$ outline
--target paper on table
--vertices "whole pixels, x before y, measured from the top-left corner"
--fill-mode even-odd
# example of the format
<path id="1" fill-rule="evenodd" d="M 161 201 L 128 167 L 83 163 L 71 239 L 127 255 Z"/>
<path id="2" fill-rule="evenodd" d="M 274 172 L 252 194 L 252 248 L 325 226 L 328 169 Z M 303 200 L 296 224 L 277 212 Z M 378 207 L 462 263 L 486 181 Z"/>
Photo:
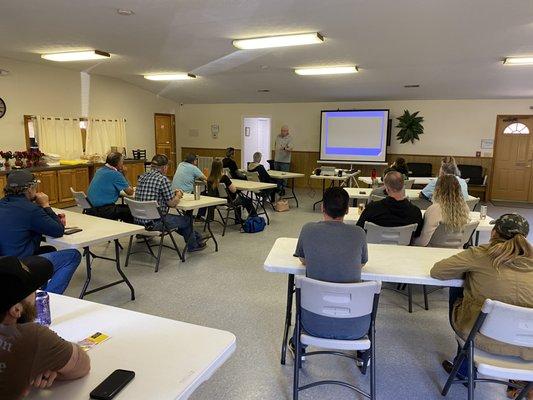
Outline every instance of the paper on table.
<path id="1" fill-rule="evenodd" d="M 93 347 L 102 343 L 110 338 L 110 336 L 102 333 L 100 332 L 96 332 L 96 333 L 82 340 L 77 343 L 84 351 L 88 351 L 89 350 Z"/>

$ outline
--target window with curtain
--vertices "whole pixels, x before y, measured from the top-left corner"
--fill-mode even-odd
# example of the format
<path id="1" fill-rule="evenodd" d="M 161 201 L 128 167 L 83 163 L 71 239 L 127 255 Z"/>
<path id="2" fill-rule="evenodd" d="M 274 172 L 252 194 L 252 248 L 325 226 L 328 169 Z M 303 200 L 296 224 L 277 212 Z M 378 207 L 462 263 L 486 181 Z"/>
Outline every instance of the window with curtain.
<path id="1" fill-rule="evenodd" d="M 57 154 L 63 159 L 77 159 L 81 157 L 83 153 L 83 146 L 80 128 L 80 123 L 79 119 L 73 118 L 65 118 L 36 116 L 38 131 L 38 141 L 40 150 L 46 154 Z"/>
<path id="2" fill-rule="evenodd" d="M 126 133 L 125 120 L 121 119 L 107 120 L 103 119 L 89 118 L 87 122 L 86 147 L 86 155 L 91 156 L 97 155 L 104 159 L 106 154 L 110 152 L 111 147 L 115 146 L 119 148 L 127 147 L 126 140 Z"/>

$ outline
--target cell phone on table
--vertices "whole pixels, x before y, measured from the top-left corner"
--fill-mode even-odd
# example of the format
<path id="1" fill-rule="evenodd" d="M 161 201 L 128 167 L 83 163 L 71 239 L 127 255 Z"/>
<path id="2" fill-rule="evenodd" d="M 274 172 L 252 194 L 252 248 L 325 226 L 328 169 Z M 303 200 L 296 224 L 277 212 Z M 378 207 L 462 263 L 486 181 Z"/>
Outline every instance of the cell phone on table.
<path id="1" fill-rule="evenodd" d="M 64 230 L 64 234 L 66 235 L 70 235 L 75 233 L 83 231 L 81 230 L 83 229 L 74 227 L 72 228 L 67 228 Z"/>
<path id="2" fill-rule="evenodd" d="M 135 376 L 135 372 L 121 369 L 117 369 L 112 373 L 90 393 L 90 398 L 98 400 L 112 400 Z"/>

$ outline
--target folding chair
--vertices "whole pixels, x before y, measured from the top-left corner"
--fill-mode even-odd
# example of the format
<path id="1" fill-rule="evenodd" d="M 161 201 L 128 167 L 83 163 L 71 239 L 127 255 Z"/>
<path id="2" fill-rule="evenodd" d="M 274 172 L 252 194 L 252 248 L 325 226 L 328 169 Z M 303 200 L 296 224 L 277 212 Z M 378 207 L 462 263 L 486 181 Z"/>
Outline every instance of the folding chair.
<path id="1" fill-rule="evenodd" d="M 427 247 L 454 248 L 463 248 L 463 246 L 470 242 L 471 239 L 479 224 L 479 221 L 474 221 L 467 224 L 459 231 L 451 231 L 447 230 L 444 224 L 440 223 L 436 230 L 433 234 Z"/>
<path id="2" fill-rule="evenodd" d="M 221 223 L 223 227 L 222 237 L 224 236 L 229 220 L 233 220 L 236 225 L 240 218 L 241 222 L 239 224 L 242 228 L 242 218 L 239 217 L 241 210 L 240 211 L 241 206 L 235 205 L 228 194 L 225 184 L 219 182 L 218 187 L 218 193 L 219 197 L 227 199 L 227 203 L 222 205 L 216 206 L 216 209 L 222 221 Z M 226 215 L 225 218 L 222 214 L 221 209 L 226 210 Z M 234 217 L 230 217 L 231 212 L 233 211 Z"/>
<path id="3" fill-rule="evenodd" d="M 81 191 L 76 191 L 71 187 L 70 186 L 70 190 L 73 196 L 77 206 L 81 208 L 83 214 L 88 214 L 93 207 L 87 197 L 85 193 Z"/>
<path id="4" fill-rule="evenodd" d="M 466 202 L 468 206 L 470 211 L 474 211 L 477 205 L 480 202 L 480 198 L 476 198 L 466 200 Z"/>
<path id="5" fill-rule="evenodd" d="M 404 181 L 404 188 L 407 189 L 412 189 L 413 185 L 414 185 L 415 179 L 408 179 Z"/>
<path id="6" fill-rule="evenodd" d="M 446 396 L 452 384 L 466 383 L 468 388 L 468 400 L 474 400 L 475 384 L 479 382 L 488 382 L 506 385 L 521 390 L 514 400 L 524 400 L 528 394 L 529 390 L 533 389 L 533 362 L 524 360 L 518 357 L 497 355 L 480 350 L 475 347 L 475 340 L 478 333 L 496 341 L 512 345 L 533 348 L 533 309 L 511 305 L 497 301 L 486 299 L 479 315 L 465 342 L 458 336 L 456 337 L 461 346 L 459 353 L 455 359 L 453 368 L 442 390 L 441 395 Z M 466 359 L 468 366 L 468 374 L 467 379 L 455 379 L 461 365 Z M 507 380 L 519 380 L 528 382 L 525 387 Z M 490 378 L 476 378 L 477 373 Z"/>
<path id="7" fill-rule="evenodd" d="M 265 201 L 275 210 L 274 204 L 270 201 L 269 197 L 271 193 L 274 189 L 269 189 L 267 190 L 262 190 L 258 193 L 252 193 L 252 200 L 254 200 L 254 195 L 255 197 L 256 208 L 259 215 L 265 215 L 268 225 L 270 221 L 268 214 L 265 207 Z M 245 173 L 247 178 L 247 180 L 255 182 L 260 182 L 259 172 L 250 172 L 246 171 Z M 261 207 L 264 212 L 259 212 Z"/>
<path id="8" fill-rule="evenodd" d="M 417 224 L 413 224 L 396 227 L 386 227 L 378 225 L 366 220 L 364 228 L 367 233 L 367 243 L 388 244 L 406 246 L 410 245 L 413 232 L 417 229 Z M 409 313 L 412 313 L 412 285 L 408 284 L 403 284 L 397 285 L 397 290 L 407 288 L 408 306 Z M 428 310 L 427 289 L 423 284 L 424 301 L 425 309 Z"/>
<path id="9" fill-rule="evenodd" d="M 372 281 L 359 283 L 335 283 L 319 281 L 305 277 L 297 276 L 296 281 L 296 300 L 295 343 L 296 353 L 294 365 L 293 400 L 298 400 L 299 392 L 317 386 L 331 384 L 347 387 L 372 400 L 376 399 L 376 369 L 375 346 L 375 322 L 381 288 L 381 282 Z M 315 355 L 328 354 L 346 357 L 361 362 L 361 372 L 365 375 L 370 359 L 370 393 L 365 392 L 356 386 L 343 381 L 331 380 L 316 381 L 303 386 L 299 386 L 299 375 L 302 364 L 301 345 L 314 346 L 324 350 L 305 352 L 305 358 Z M 341 340 L 318 337 L 308 334 L 302 325 L 302 310 L 324 317 L 340 319 L 353 318 L 358 318 L 361 325 L 357 327 L 364 333 L 361 338 L 353 340 Z M 361 358 L 343 351 L 359 351 L 363 353 Z"/>
<path id="10" fill-rule="evenodd" d="M 148 251 L 132 251 L 134 236 L 130 236 L 127 255 L 126 257 L 125 266 L 128 266 L 130 255 L 141 252 L 150 254 L 154 258 L 156 259 L 155 272 L 158 272 L 161 258 L 162 248 L 164 247 L 172 249 L 176 251 L 183 263 L 185 259 L 176 242 L 173 234 L 176 230 L 170 229 L 166 223 L 166 216 L 161 213 L 156 201 L 137 201 L 127 198 L 125 200 L 134 218 L 145 220 L 162 220 L 163 229 L 162 231 L 145 229 L 140 235 L 147 247 Z M 169 236 L 172 242 L 174 247 L 171 247 L 164 244 L 164 240 L 165 236 Z M 159 243 L 155 244 L 150 244 L 149 239 L 155 237 L 160 237 Z M 158 247 L 158 252 L 157 257 L 152 250 L 152 247 Z"/>

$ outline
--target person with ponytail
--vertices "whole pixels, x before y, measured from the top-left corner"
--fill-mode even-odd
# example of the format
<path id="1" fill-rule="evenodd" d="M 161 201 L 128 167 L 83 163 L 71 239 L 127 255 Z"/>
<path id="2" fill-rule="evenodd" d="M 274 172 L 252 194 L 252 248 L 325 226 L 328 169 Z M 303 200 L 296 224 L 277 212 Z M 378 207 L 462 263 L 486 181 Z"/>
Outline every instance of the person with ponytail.
<path id="1" fill-rule="evenodd" d="M 464 279 L 464 288 L 450 288 L 450 322 L 455 332 L 462 338 L 466 339 L 478 316 L 485 300 L 490 299 L 522 307 L 533 308 L 533 248 L 527 239 L 529 232 L 529 222 L 519 214 L 504 214 L 495 221 L 490 240 L 488 244 L 470 248 L 435 264 L 430 273 L 433 278 L 444 280 L 455 279 Z M 506 344 L 478 334 L 476 340 L 476 348 L 493 354 L 520 357 L 525 360 L 533 361 L 533 349 L 531 348 Z M 444 361 L 443 366 L 446 371 L 451 370 L 451 361 Z M 510 388 L 507 393 L 511 396 L 514 389 Z M 533 400 L 533 393 L 530 392 L 528 399 Z M 463 372 L 463 365 L 459 372 Z"/>
<path id="2" fill-rule="evenodd" d="M 428 207 L 424 215 L 424 221 L 423 228 L 420 235 L 413 243 L 417 246 L 427 246 L 440 223 L 444 224 L 446 230 L 450 232 L 459 232 L 469 221 L 469 209 L 461 191 L 461 186 L 454 175 L 444 175 L 438 179 L 433 197 L 433 204 Z"/>

